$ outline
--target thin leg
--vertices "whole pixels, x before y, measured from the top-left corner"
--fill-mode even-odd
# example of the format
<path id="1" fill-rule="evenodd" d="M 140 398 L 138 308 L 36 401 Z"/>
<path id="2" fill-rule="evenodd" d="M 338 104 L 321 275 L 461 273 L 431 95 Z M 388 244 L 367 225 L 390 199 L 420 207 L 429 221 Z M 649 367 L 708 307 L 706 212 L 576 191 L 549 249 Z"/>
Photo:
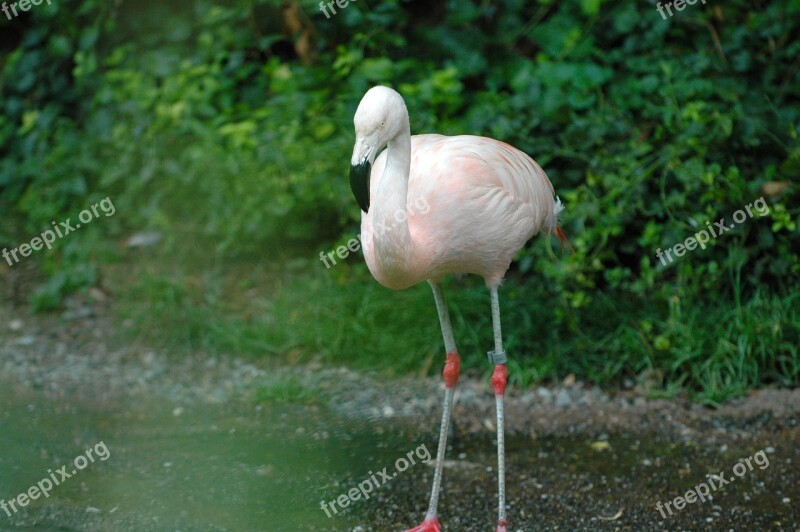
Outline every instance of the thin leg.
<path id="1" fill-rule="evenodd" d="M 505 489 L 505 465 L 504 442 L 504 396 L 507 379 L 506 355 L 502 346 L 502 340 L 499 302 L 497 287 L 490 287 L 491 303 L 493 323 L 495 350 L 489 353 L 489 358 L 495 365 L 492 377 L 492 382 L 495 394 L 497 418 L 496 428 L 497 432 L 498 480 L 498 517 L 497 532 L 507 532 Z"/>
<path id="2" fill-rule="evenodd" d="M 442 477 L 443 463 L 445 455 L 450 415 L 453 401 L 454 389 L 458 379 L 460 362 L 457 352 L 445 298 L 440 286 L 434 282 L 430 282 L 434 294 L 445 346 L 447 354 L 447 359 L 443 372 L 446 388 L 434 477 L 429 506 L 425 519 L 422 524 L 406 532 L 440 532 L 440 526 L 437 515 L 437 509 Z"/>

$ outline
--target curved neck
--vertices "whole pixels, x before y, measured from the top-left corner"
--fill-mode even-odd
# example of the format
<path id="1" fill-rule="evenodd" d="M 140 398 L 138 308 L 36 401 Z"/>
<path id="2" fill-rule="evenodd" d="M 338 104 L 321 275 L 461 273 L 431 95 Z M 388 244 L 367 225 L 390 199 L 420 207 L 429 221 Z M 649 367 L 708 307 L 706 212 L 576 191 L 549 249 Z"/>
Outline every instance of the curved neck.
<path id="1" fill-rule="evenodd" d="M 373 218 L 374 244 L 378 252 L 377 256 L 388 263 L 405 263 L 413 248 L 407 220 L 408 214 L 408 183 L 410 171 L 411 149 L 410 126 L 406 113 L 400 131 L 388 144 L 386 166 L 377 184 Z"/>

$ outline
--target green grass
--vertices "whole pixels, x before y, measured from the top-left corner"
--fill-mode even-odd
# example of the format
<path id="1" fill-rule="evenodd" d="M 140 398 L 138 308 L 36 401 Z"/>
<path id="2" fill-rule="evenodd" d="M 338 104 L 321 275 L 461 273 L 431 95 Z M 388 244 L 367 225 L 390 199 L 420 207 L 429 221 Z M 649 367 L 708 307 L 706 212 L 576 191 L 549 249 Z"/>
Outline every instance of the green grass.
<path id="1" fill-rule="evenodd" d="M 183 269 L 173 261 L 171 271 L 162 271 L 157 258 L 134 267 L 125 265 L 126 288 L 120 291 L 119 317 L 133 320 L 134 339 L 182 353 L 198 351 L 294 363 L 312 360 L 383 372 L 388 375 L 439 373 L 443 356 L 442 341 L 432 295 L 425 283 L 404 291 L 389 291 L 373 280 L 357 256 L 327 271 L 317 260 L 291 259 L 272 265 L 244 260 L 227 264 L 200 264 Z M 500 288 L 505 346 L 510 356 L 510 380 L 520 386 L 558 380 L 569 374 L 609 387 L 617 387 L 624 378 L 648 380 L 646 388 L 654 396 L 670 396 L 685 390 L 702 403 L 716 404 L 763 384 L 796 385 L 800 382 L 800 314 L 797 294 L 782 296 L 758 293 L 742 301 L 704 297 L 691 300 L 675 295 L 669 308 L 658 308 L 628 294 L 598 291 L 587 305 L 576 309 L 561 295 L 549 292 L 535 275 L 513 276 Z M 449 279 L 445 289 L 464 370 L 487 378 L 491 370 L 484 353 L 493 346 L 488 294 L 480 278 Z M 264 393 L 290 397 L 303 393 L 293 389 Z"/>
<path id="2" fill-rule="evenodd" d="M 319 396 L 319 393 L 299 382 L 293 375 L 273 382 L 268 385 L 264 385 L 257 388 L 255 392 L 254 401 L 256 404 L 266 402 L 272 403 L 315 404 L 315 403 L 324 404 L 323 398 Z"/>

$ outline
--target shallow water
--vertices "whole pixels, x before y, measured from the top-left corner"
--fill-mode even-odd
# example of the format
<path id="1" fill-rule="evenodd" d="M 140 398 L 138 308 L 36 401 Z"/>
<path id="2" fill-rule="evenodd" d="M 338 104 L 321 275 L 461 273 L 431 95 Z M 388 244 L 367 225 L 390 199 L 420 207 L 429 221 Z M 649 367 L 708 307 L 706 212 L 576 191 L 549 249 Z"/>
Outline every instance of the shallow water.
<path id="1" fill-rule="evenodd" d="M 49 401 L 32 392 L 0 390 L 0 499 L 8 501 L 64 467 L 71 477 L 54 486 L 48 498 L 39 497 L 9 516 L 0 508 L 0 530 L 398 530 L 418 523 L 425 512 L 432 469 L 425 459 L 435 453 L 437 427 L 424 434 L 395 430 L 391 420 L 357 421 L 336 416 L 323 407 L 280 403 L 235 407 L 209 404 L 181 407 L 154 398 L 150 403 L 97 404 L 72 400 Z M 797 519 L 798 486 L 796 429 L 764 441 L 744 441 L 739 449 L 717 448 L 638 435 L 614 434 L 593 442 L 577 435 L 537 439 L 509 437 L 508 497 L 513 530 L 560 529 L 716 529 L 742 523 L 793 530 Z M 490 530 L 495 516 L 495 455 L 491 433 L 463 438 L 455 429 L 449 450 L 440 511 L 447 530 Z M 729 471 L 739 458 L 770 444 L 769 467 L 754 469 L 714 494 L 715 500 L 693 505 L 662 520 L 653 506 L 659 501 L 667 501 L 706 479 L 706 472 Z M 342 498 L 348 507 L 325 513 L 319 504 Z M 92 448 L 94 460 L 78 471 L 74 459 Z M 359 484 L 368 489 L 369 500 L 357 493 Z"/>
<path id="2" fill-rule="evenodd" d="M 0 398 L 0 497 L 8 502 L 43 479 L 59 479 L 48 498 L 40 497 L 11 515 L 0 509 L 0 529 L 10 525 L 47 527 L 180 530 L 185 529 L 274 530 L 330 528 L 334 517 L 336 527 L 348 527 L 358 520 L 357 510 L 328 518 L 320 508 L 320 499 L 336 497 L 342 491 L 336 484 L 360 468 L 383 453 L 379 437 L 314 408 L 281 404 L 239 409 L 203 405 L 202 409 L 182 408 L 163 403 L 102 405 L 85 403 L 43 401 L 31 395 L 5 393 Z M 93 462 L 87 460 L 84 470 L 76 469 L 74 458 L 97 446 Z M 58 471 L 65 464 L 70 478 L 63 479 Z"/>

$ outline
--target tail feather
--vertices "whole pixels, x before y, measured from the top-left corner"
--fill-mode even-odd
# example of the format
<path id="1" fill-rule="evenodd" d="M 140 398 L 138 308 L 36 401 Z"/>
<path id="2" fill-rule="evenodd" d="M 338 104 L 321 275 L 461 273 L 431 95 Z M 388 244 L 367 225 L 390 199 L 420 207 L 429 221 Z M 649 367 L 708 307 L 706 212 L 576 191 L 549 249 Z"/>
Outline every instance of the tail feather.
<path id="1" fill-rule="evenodd" d="M 559 240 L 561 244 L 562 248 L 562 253 L 565 247 L 569 249 L 571 253 L 574 253 L 574 249 L 572 246 L 563 230 L 557 226 L 555 229 L 555 235 Z"/>
<path id="2" fill-rule="evenodd" d="M 557 219 L 560 213 L 565 209 L 565 205 L 563 204 L 558 196 L 556 196 L 554 204 L 554 214 L 556 219 Z"/>
<path id="3" fill-rule="evenodd" d="M 569 249 L 571 253 L 574 253 L 574 249 L 570 243 L 565 233 L 558 225 L 558 216 L 565 209 L 564 205 L 556 195 L 554 206 L 554 222 L 552 232 L 560 241 L 563 251 L 565 247 Z"/>

